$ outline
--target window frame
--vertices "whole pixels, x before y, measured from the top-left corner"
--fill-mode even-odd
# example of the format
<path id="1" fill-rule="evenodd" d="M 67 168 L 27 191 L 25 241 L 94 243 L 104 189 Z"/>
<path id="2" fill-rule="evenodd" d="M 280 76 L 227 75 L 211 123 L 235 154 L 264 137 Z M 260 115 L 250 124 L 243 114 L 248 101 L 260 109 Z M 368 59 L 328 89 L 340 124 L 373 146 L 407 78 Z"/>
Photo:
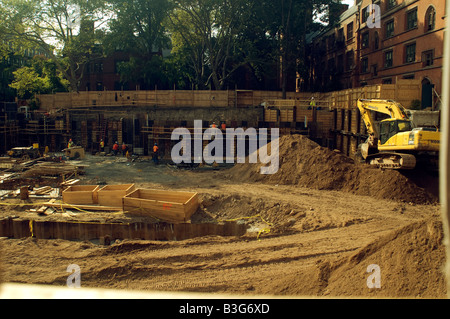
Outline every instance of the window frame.
<path id="1" fill-rule="evenodd" d="M 413 63 L 416 62 L 416 49 L 417 47 L 415 42 L 411 43 L 405 44 L 405 58 L 404 60 L 405 64 Z M 408 52 L 412 47 L 413 49 L 413 53 L 409 52 Z"/>
<path id="2" fill-rule="evenodd" d="M 365 57 L 361 59 L 361 71 L 360 69 L 361 74 L 368 73 L 369 71 L 369 62 L 368 57 Z"/>
<path id="3" fill-rule="evenodd" d="M 391 38 L 395 35 L 395 23 L 394 19 L 390 19 L 392 20 L 387 21 L 385 25 L 385 37 L 386 39 Z M 392 29 L 391 31 L 389 27 L 392 25 Z"/>
<path id="4" fill-rule="evenodd" d="M 430 49 L 422 52 L 422 66 L 425 67 L 430 67 L 434 65 L 434 49 Z M 430 55 L 431 55 L 430 63 L 429 64 L 427 63 L 428 59 L 427 56 Z"/>
<path id="5" fill-rule="evenodd" d="M 394 57 L 393 53 L 393 49 L 392 49 L 385 51 L 383 54 L 384 63 L 384 67 L 385 69 L 393 67 L 393 57 Z M 388 66 L 388 54 L 390 55 L 390 60 L 389 58 L 390 63 Z"/>
<path id="6" fill-rule="evenodd" d="M 353 25 L 353 21 L 349 23 L 348 23 L 346 27 L 347 27 L 347 40 L 349 40 L 353 38 L 354 36 L 353 27 L 354 29 Z"/>
<path id="7" fill-rule="evenodd" d="M 418 26 L 418 11 L 416 6 L 415 8 L 408 10 L 405 15 L 406 20 L 405 23 L 405 31 L 409 31 L 417 28 Z M 412 15 L 412 20 L 411 18 Z"/>
<path id="8" fill-rule="evenodd" d="M 362 49 L 369 48 L 370 44 L 370 36 L 369 31 L 365 31 L 367 32 L 362 33 L 361 38 L 361 47 L 364 48 Z"/>
<path id="9" fill-rule="evenodd" d="M 435 30 L 436 26 L 436 10 L 434 6 L 430 4 L 426 11 L 425 16 L 424 22 L 425 26 L 425 32 L 429 32 Z M 430 16 L 431 12 L 433 14 L 432 17 L 432 24 L 430 29 Z"/>

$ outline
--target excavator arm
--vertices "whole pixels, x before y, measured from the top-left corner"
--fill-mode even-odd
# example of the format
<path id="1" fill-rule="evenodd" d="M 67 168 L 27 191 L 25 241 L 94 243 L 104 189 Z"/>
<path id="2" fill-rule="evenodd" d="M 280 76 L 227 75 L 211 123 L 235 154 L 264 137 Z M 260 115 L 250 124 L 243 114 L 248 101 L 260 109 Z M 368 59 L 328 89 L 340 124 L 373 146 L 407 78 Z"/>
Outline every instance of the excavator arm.
<path id="1" fill-rule="evenodd" d="M 376 126 L 374 122 L 374 118 L 373 113 L 382 113 L 390 116 L 391 118 L 396 119 L 407 120 L 408 118 L 405 110 L 402 105 L 392 100 L 378 99 L 358 99 L 357 106 L 360 112 L 362 118 L 367 128 L 369 135 L 379 136 L 378 128 Z"/>

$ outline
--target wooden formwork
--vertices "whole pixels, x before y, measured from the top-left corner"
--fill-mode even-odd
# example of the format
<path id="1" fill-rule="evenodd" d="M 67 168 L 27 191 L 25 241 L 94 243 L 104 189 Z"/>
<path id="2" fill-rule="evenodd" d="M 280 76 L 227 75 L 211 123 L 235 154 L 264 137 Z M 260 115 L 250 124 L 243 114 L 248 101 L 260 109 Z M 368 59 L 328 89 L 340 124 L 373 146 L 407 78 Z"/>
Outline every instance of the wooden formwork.
<path id="1" fill-rule="evenodd" d="M 98 204 L 101 206 L 117 207 L 120 208 L 122 207 L 122 198 L 128 194 L 135 190 L 134 184 L 119 184 L 115 185 L 106 185 L 98 190 Z"/>
<path id="2" fill-rule="evenodd" d="M 276 109 L 265 109 L 264 112 L 264 121 L 266 122 L 270 122 L 275 123 L 273 122 L 278 122 L 278 110 Z"/>
<path id="3" fill-rule="evenodd" d="M 40 103 L 40 108 L 44 110 L 106 106 L 150 106 L 154 105 L 172 107 L 241 107 L 256 106 L 266 102 L 278 104 L 273 106 L 280 108 L 286 105 L 301 108 L 308 106 L 310 100 L 313 95 L 316 101 L 323 104 L 316 106 L 339 108 L 353 108 L 358 98 L 374 98 L 393 99 L 408 108 L 413 100 L 420 100 L 421 92 L 421 85 L 419 80 L 413 80 L 397 79 L 396 84 L 380 84 L 326 93 L 302 92 L 286 92 L 286 99 L 282 99 L 282 92 L 276 91 L 230 90 L 225 91 L 199 90 L 157 90 L 135 91 L 84 91 L 69 93 L 40 94 L 36 96 Z"/>
<path id="4" fill-rule="evenodd" d="M 98 204 L 98 200 L 97 193 L 98 195 L 99 185 L 74 185 L 66 188 L 62 193 L 63 202 L 67 204 L 82 205 Z"/>
<path id="5" fill-rule="evenodd" d="M 151 189 L 137 189 L 124 197 L 123 198 L 123 211 L 131 215 L 152 217 L 166 221 L 175 222 L 187 222 L 198 207 L 198 193 L 175 191 L 171 191 Z"/>
<path id="6" fill-rule="evenodd" d="M 305 122 L 305 118 L 306 118 L 306 122 L 310 122 L 312 119 L 312 110 L 302 109 L 296 109 L 296 122 Z"/>
<path id="7" fill-rule="evenodd" d="M 295 112 L 294 108 L 290 109 L 280 109 L 280 121 L 283 122 L 294 122 L 295 120 Z"/>

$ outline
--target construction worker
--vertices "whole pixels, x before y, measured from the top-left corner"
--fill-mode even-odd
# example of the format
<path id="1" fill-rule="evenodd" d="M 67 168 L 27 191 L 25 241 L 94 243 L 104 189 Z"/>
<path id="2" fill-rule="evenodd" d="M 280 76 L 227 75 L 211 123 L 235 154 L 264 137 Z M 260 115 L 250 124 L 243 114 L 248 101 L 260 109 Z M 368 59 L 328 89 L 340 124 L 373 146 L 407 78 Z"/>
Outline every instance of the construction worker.
<path id="1" fill-rule="evenodd" d="M 116 141 L 113 146 L 113 152 L 115 156 L 116 156 L 119 150 L 119 146 L 117 141 Z"/>
<path id="2" fill-rule="evenodd" d="M 101 139 L 100 144 L 100 151 L 103 152 L 104 152 L 104 147 L 105 145 L 103 139 Z"/>
<path id="3" fill-rule="evenodd" d="M 128 148 L 128 146 L 124 143 L 126 142 L 123 142 L 122 147 L 122 152 L 123 156 L 125 156 L 127 152 Z"/>
<path id="4" fill-rule="evenodd" d="M 153 160 L 155 164 L 158 164 L 158 156 L 159 148 L 157 144 L 158 143 L 154 143 L 153 150 Z"/>
<path id="5" fill-rule="evenodd" d="M 214 122 L 209 126 L 212 128 L 217 128 L 217 126 L 215 122 Z"/>
<path id="6" fill-rule="evenodd" d="M 309 110 L 315 108 L 316 106 L 316 102 L 314 97 L 311 97 L 311 100 L 308 108 Z"/>
<path id="7" fill-rule="evenodd" d="M 69 139 L 68 145 L 67 148 L 72 148 L 74 145 L 74 143 L 72 139 Z"/>

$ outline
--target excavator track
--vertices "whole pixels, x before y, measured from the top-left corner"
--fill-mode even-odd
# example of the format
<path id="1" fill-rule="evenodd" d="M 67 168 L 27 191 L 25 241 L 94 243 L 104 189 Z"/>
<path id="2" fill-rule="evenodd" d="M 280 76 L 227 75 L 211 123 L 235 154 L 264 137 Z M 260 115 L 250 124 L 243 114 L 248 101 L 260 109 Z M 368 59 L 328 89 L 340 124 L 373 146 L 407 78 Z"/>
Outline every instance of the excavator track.
<path id="1" fill-rule="evenodd" d="M 366 159 L 366 163 L 373 165 L 380 168 L 399 169 L 414 169 L 416 165 L 416 159 L 414 155 L 401 153 L 392 152 L 381 152 L 375 154 L 369 155 Z"/>

